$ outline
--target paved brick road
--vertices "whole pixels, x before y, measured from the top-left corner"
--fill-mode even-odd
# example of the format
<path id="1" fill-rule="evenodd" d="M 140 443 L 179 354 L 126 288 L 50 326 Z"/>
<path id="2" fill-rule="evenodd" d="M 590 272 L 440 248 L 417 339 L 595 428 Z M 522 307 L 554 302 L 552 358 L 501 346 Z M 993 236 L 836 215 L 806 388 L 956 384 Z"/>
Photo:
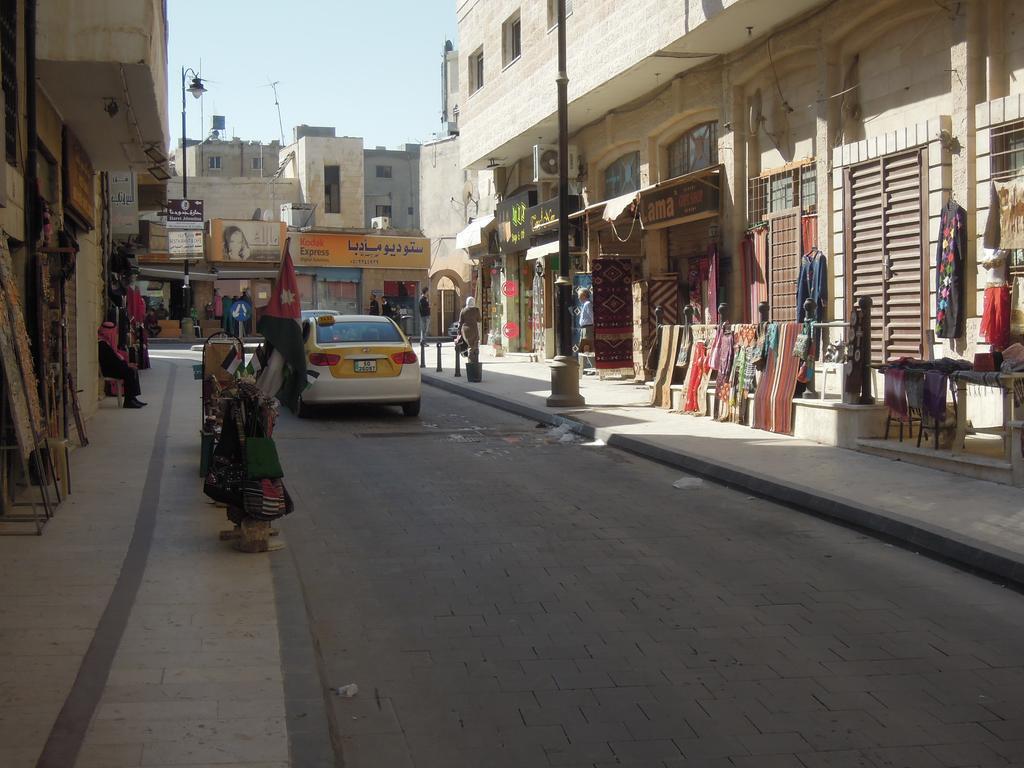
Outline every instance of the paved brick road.
<path id="1" fill-rule="evenodd" d="M 282 526 L 301 572 L 327 685 L 359 684 L 357 698 L 331 698 L 333 725 L 348 768 L 420 768 L 581 766 L 795 768 L 1024 766 L 1024 596 L 849 530 L 710 484 L 688 491 L 672 488 L 680 473 L 601 447 L 551 442 L 546 429 L 455 396 L 427 389 L 421 419 L 403 419 L 397 409 L 339 410 L 305 422 L 286 417 L 278 429 L 279 445 L 300 511 Z"/>

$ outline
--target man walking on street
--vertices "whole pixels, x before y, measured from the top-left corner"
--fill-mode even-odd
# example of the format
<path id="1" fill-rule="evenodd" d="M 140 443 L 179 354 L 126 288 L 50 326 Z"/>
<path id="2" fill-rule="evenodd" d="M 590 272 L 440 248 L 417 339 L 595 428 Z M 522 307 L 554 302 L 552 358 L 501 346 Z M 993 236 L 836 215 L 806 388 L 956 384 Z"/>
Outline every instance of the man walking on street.
<path id="1" fill-rule="evenodd" d="M 428 287 L 422 287 L 421 294 L 418 305 L 420 320 L 420 330 L 421 338 L 426 337 L 429 333 L 431 308 L 428 296 Z"/>

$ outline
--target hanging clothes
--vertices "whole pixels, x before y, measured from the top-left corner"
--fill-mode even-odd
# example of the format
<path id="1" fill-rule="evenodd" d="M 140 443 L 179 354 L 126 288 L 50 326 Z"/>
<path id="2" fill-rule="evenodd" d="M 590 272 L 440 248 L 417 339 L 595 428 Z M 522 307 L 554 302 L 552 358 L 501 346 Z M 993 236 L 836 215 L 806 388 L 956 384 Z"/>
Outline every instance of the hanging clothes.
<path id="1" fill-rule="evenodd" d="M 826 305 L 828 298 L 828 282 L 827 259 L 824 253 L 817 248 L 813 248 L 801 257 L 797 289 L 797 322 L 812 321 L 823 321 L 826 315 Z M 806 317 L 804 303 L 808 298 L 814 301 L 816 309 L 814 317 Z"/>
<path id="2" fill-rule="evenodd" d="M 747 318 L 750 322 L 756 322 L 760 319 L 759 310 L 760 303 L 768 301 L 768 289 L 766 276 L 768 232 L 768 226 L 759 226 L 749 231 L 742 242 L 744 273 L 748 299 Z"/>
<path id="3" fill-rule="evenodd" d="M 951 199 L 941 211 L 939 238 L 936 255 L 936 300 L 935 337 L 940 338 L 958 338 L 964 335 L 965 328 L 963 275 L 965 254 L 967 248 L 966 211 Z"/>
<path id="4" fill-rule="evenodd" d="M 708 246 L 707 255 L 706 280 L 707 292 L 706 305 L 708 310 L 707 319 L 711 324 L 716 324 L 720 321 L 718 313 L 718 280 L 719 260 L 718 247 L 716 243 L 712 243 Z"/>

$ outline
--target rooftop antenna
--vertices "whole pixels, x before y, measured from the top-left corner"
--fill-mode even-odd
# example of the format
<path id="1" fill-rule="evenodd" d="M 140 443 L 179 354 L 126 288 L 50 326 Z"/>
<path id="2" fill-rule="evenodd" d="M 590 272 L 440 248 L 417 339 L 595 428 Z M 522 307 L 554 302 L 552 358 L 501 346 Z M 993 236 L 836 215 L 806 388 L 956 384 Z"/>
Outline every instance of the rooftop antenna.
<path id="1" fill-rule="evenodd" d="M 280 105 L 278 97 L 277 87 L 280 83 L 280 81 L 275 81 L 271 82 L 268 82 L 268 87 L 271 87 L 274 97 L 274 103 L 276 108 L 279 121 L 280 141 L 281 146 L 285 145 L 283 128 L 283 124 Z"/>

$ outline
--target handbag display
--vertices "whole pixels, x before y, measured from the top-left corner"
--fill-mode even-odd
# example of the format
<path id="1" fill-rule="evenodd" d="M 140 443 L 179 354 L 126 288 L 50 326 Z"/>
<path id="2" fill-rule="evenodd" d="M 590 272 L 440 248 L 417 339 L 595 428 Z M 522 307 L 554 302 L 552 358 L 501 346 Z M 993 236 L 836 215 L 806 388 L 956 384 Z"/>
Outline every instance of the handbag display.
<path id="1" fill-rule="evenodd" d="M 247 437 L 244 444 L 245 455 L 246 477 L 249 480 L 278 479 L 283 477 L 284 473 L 280 463 L 275 443 L 272 438 L 264 437 Z"/>

